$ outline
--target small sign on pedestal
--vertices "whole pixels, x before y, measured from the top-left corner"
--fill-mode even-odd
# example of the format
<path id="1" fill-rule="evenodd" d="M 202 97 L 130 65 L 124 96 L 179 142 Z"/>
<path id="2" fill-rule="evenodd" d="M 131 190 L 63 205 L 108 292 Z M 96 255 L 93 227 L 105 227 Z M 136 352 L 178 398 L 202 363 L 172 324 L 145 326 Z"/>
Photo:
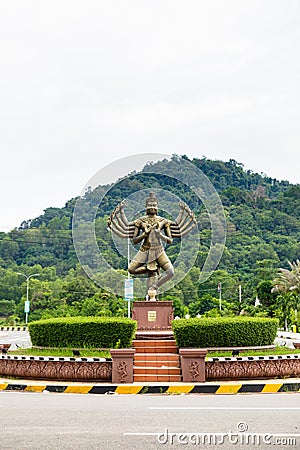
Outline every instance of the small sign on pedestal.
<path id="1" fill-rule="evenodd" d="M 148 311 L 148 321 L 151 322 L 155 322 L 156 320 L 156 311 Z"/>

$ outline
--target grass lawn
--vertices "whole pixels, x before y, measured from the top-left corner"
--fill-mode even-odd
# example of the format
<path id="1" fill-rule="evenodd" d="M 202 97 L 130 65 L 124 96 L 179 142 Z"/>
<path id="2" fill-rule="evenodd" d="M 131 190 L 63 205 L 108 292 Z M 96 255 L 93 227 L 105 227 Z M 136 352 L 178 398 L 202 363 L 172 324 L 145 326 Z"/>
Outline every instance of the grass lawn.
<path id="1" fill-rule="evenodd" d="M 10 351 L 9 350 L 9 354 L 13 355 L 36 356 L 43 356 L 66 357 L 73 357 L 72 348 L 56 349 L 42 349 L 28 348 L 26 349 L 21 349 Z M 271 350 L 253 351 L 244 351 L 240 352 L 239 356 L 270 356 L 277 355 L 296 354 L 300 354 L 300 349 L 292 349 L 285 347 L 279 346 Z M 89 349 L 88 348 L 84 350 L 80 350 L 80 357 L 93 357 L 110 358 L 111 356 L 109 351 Z M 217 352 L 207 352 L 207 358 L 214 357 L 232 357 L 231 351 L 223 351 Z"/>
<path id="2" fill-rule="evenodd" d="M 10 356 L 11 355 L 37 356 L 42 356 L 65 357 L 74 357 L 72 350 L 72 348 L 56 349 L 36 349 L 32 348 L 22 349 L 16 349 L 18 350 L 9 351 Z M 109 351 L 101 351 L 93 349 L 86 349 L 84 350 L 80 350 L 80 357 L 93 357 L 110 358 L 111 356 Z"/>
<path id="3" fill-rule="evenodd" d="M 298 354 L 300 353 L 300 349 L 293 349 L 286 347 L 281 346 L 277 346 L 277 347 L 271 350 L 257 350 L 241 351 L 239 355 L 239 357 L 248 356 L 265 356 L 284 355 L 282 356 L 289 354 Z M 222 351 L 218 352 L 209 352 L 207 353 L 207 357 L 228 357 L 232 356 L 232 352 L 230 351 Z"/>

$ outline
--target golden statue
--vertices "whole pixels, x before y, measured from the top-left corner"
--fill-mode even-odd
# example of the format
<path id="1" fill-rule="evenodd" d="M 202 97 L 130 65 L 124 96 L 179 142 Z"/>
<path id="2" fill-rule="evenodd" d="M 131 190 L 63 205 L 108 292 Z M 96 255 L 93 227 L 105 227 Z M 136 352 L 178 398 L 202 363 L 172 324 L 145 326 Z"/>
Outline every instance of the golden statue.
<path id="1" fill-rule="evenodd" d="M 196 225 L 196 220 L 194 214 L 186 204 L 182 202 L 179 203 L 180 209 L 179 215 L 175 221 L 171 221 L 157 215 L 158 211 L 158 202 L 153 192 L 150 192 L 149 196 L 146 200 L 146 215 L 139 218 L 132 222 L 128 222 L 124 210 L 125 201 L 123 201 L 115 208 L 108 221 L 108 227 L 121 238 L 131 238 L 134 245 L 142 242 L 141 247 L 128 266 L 129 273 L 135 275 L 147 274 L 147 293 L 150 289 L 152 298 L 154 289 L 157 293 L 159 287 L 173 277 L 174 273 L 174 268 L 164 249 L 163 242 L 167 244 L 171 244 L 174 238 L 181 238 L 190 232 Z M 160 275 L 160 268 L 164 273 Z"/>

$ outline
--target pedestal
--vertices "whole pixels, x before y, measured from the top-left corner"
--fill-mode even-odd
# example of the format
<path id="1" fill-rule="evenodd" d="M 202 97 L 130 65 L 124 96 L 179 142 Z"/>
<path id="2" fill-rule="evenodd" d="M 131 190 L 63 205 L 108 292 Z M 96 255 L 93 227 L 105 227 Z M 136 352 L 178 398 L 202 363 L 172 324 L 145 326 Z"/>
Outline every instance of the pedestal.
<path id="1" fill-rule="evenodd" d="M 205 374 L 205 358 L 207 353 L 207 349 L 187 348 L 183 348 L 179 350 L 181 357 L 182 379 L 183 382 L 205 382 L 206 375 Z"/>
<path id="2" fill-rule="evenodd" d="M 133 303 L 132 318 L 137 321 L 137 331 L 161 331 L 172 330 L 171 322 L 174 318 L 173 303 L 172 301 L 135 301 Z"/>
<path id="3" fill-rule="evenodd" d="M 133 361 L 135 349 L 127 348 L 125 349 L 111 349 L 110 351 L 112 358 L 112 383 L 133 383 Z"/>

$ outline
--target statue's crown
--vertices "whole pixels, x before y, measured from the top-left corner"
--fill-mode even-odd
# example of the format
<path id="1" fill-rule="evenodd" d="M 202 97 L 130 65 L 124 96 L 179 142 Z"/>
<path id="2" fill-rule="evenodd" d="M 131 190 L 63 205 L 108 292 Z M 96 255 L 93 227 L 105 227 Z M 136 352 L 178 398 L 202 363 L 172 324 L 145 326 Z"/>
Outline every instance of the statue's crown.
<path id="1" fill-rule="evenodd" d="M 146 200 L 146 207 L 150 202 L 152 203 L 154 202 L 158 204 L 158 201 L 156 197 L 155 198 L 155 194 L 154 192 L 150 192 L 149 195 L 149 196 Z"/>

